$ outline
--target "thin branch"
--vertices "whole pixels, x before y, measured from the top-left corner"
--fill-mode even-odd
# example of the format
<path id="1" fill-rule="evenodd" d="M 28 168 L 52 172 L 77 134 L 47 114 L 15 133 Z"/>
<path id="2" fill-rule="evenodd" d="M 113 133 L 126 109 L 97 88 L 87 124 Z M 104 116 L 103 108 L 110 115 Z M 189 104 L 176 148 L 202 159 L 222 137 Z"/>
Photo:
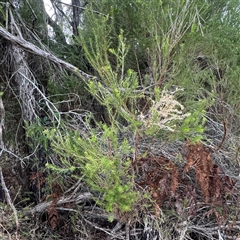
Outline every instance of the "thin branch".
<path id="1" fill-rule="evenodd" d="M 29 82 L 34 88 L 34 89 L 38 91 L 38 92 L 42 97 L 42 99 L 44 99 L 46 105 L 52 114 L 53 118 L 55 118 L 58 123 L 58 127 L 60 124 L 60 115 L 58 118 L 57 116 L 54 112 L 54 110 L 57 114 L 58 112 L 58 111 L 56 107 L 53 103 L 48 100 L 48 99 L 36 85 L 33 81 L 26 76 L 21 73 L 19 73 L 22 77 L 29 81 Z M 51 107 L 52 105 L 52 109 Z"/>
<path id="2" fill-rule="evenodd" d="M 60 18 L 63 16 L 66 17 L 64 18 L 68 20 L 67 21 L 71 26 L 71 23 L 68 16 L 64 13 L 63 9 L 61 9 L 60 9 L 59 5 L 58 5 L 54 3 L 58 3 L 57 1 L 53 0 L 51 0 L 51 3 L 54 9 L 56 18 L 55 21 L 56 22 L 58 22 L 59 21 L 59 15 L 56 10 L 58 10 L 62 16 L 61 15 Z M 62 6 L 60 7 L 62 8 Z"/>
<path id="3" fill-rule="evenodd" d="M 217 151 L 221 148 L 226 138 L 227 129 L 226 128 L 226 123 L 227 122 L 223 121 L 224 133 L 222 139 L 222 140 L 217 149 Z"/>

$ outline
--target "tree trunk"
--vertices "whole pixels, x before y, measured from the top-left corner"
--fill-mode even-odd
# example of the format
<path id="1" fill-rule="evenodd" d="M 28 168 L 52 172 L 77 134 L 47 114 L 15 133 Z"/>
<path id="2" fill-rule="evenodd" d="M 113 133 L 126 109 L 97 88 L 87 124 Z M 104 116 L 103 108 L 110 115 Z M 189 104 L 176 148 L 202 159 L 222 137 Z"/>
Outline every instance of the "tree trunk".
<path id="1" fill-rule="evenodd" d="M 11 46 L 12 62 L 11 67 L 12 65 L 12 76 L 14 79 L 17 85 L 19 93 L 19 97 L 21 101 L 22 117 L 24 120 L 30 123 L 34 122 L 36 118 L 36 108 L 37 108 L 34 95 L 34 85 L 36 84 L 34 78 L 33 78 L 28 65 L 27 60 L 26 52 L 22 49 L 16 45 L 12 44 Z M 12 13 L 10 9 L 11 21 L 11 28 L 12 34 L 16 36 L 20 39 L 23 39 L 21 31 L 18 27 L 16 23 Z"/>

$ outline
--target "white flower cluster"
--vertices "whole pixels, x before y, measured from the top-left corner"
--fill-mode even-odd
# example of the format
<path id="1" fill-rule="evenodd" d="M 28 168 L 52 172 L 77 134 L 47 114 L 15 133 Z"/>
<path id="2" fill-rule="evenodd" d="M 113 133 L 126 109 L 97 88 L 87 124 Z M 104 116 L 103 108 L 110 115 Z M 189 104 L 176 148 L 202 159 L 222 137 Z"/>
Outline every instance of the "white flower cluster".
<path id="1" fill-rule="evenodd" d="M 181 103 L 174 99 L 174 97 L 175 93 L 180 90 L 178 89 L 172 92 L 171 92 L 167 90 L 163 90 L 161 94 L 161 97 L 158 102 L 156 102 L 152 100 L 152 105 L 150 109 L 146 115 L 145 116 L 142 112 L 139 116 L 139 120 L 143 122 L 145 127 L 157 126 L 161 129 L 163 129 L 174 132 L 173 131 L 175 126 L 172 122 L 178 120 L 182 120 L 191 114 L 189 113 L 185 114 L 183 113 L 184 107 Z"/>

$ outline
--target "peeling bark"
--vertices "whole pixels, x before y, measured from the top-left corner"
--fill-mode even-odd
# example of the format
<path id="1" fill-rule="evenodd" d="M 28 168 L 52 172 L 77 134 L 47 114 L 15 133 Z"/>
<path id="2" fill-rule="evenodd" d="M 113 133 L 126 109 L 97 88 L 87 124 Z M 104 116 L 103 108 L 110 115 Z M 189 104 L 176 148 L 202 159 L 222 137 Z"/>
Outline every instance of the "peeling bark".
<path id="1" fill-rule="evenodd" d="M 19 93 L 19 97 L 21 101 L 22 118 L 26 121 L 29 122 L 34 122 L 36 118 L 36 108 L 37 108 L 34 95 L 34 88 L 35 82 L 27 62 L 27 58 L 25 50 L 19 47 L 18 45 L 12 44 L 11 47 L 12 62 L 11 64 L 13 73 L 12 76 L 15 80 L 16 81 Z M 22 35 L 20 30 L 16 24 L 12 13 L 10 9 L 9 11 L 11 18 L 11 27 L 12 33 L 16 35 L 19 39 L 23 39 Z"/>

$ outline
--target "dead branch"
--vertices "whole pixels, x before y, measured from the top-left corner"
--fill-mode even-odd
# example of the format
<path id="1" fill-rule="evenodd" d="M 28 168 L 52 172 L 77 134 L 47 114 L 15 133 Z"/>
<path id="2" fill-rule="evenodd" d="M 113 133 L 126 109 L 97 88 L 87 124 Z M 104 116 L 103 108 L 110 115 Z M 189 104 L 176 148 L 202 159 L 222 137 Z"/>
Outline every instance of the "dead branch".
<path id="1" fill-rule="evenodd" d="M 223 121 L 224 133 L 222 139 L 222 140 L 217 149 L 217 151 L 221 148 L 226 138 L 227 129 L 226 128 L 226 123 L 227 122 Z"/>
<path id="2" fill-rule="evenodd" d="M 89 221 L 85 218 L 84 220 L 89 224 L 96 229 L 100 230 L 101 231 L 114 238 L 115 239 L 126 239 L 125 236 L 121 236 L 124 234 L 122 233 L 118 234 L 116 233 L 112 233 L 112 231 L 110 231 L 107 229 L 100 227 L 93 223 Z"/>
<path id="3" fill-rule="evenodd" d="M 89 200 L 92 199 L 92 194 L 89 192 L 85 192 L 81 194 L 77 194 L 74 196 L 71 195 L 70 197 L 68 196 L 64 196 L 60 198 L 59 199 L 56 203 L 56 206 L 58 206 L 62 205 L 66 203 L 72 203 L 76 204 L 76 205 L 81 203 L 85 201 L 85 200 Z M 26 210 L 23 214 L 24 215 L 32 215 L 36 213 L 44 212 L 45 211 L 51 206 L 53 201 L 45 201 L 37 205 L 30 209 Z"/>
<path id="4" fill-rule="evenodd" d="M 0 128 L 0 146 L 2 150 L 4 148 L 3 137 L 4 122 L 5 120 L 5 111 L 2 99 L 2 93 L 0 93 L 0 111 L 1 115 Z"/>
<path id="5" fill-rule="evenodd" d="M 209 226 L 203 225 L 191 225 L 191 223 L 188 227 L 188 231 L 193 231 L 197 233 L 199 233 L 204 236 L 204 235 L 209 237 L 212 236 L 218 236 L 223 233 L 220 232 L 225 232 L 224 237 L 224 239 L 236 239 L 236 238 L 229 235 L 227 235 L 226 231 L 225 233 L 226 229 L 230 229 L 235 232 L 238 233 L 240 229 L 240 222 L 238 221 L 229 221 L 228 224 L 218 225 Z M 181 223 L 180 224 L 180 225 L 185 224 L 187 223 L 185 222 Z M 219 237 L 218 239 L 220 239 Z"/>
<path id="6" fill-rule="evenodd" d="M 15 219 L 16 227 L 16 237 L 17 237 L 19 226 L 19 222 L 18 218 L 17 211 L 12 201 L 10 196 L 9 191 L 5 183 L 5 181 L 2 172 L 2 167 L 0 167 L 0 176 L 1 186 L 5 194 L 5 199 L 6 197 L 7 202 L 13 211 Z M 2 94 L 4 93 L 0 93 L 0 111 L 1 115 L 0 126 L 0 149 L 1 147 L 0 155 L 1 157 L 4 147 L 3 137 L 3 133 L 5 118 L 5 110 L 2 99 Z"/>
<path id="7" fill-rule="evenodd" d="M 58 58 L 53 54 L 49 52 L 43 50 L 31 43 L 22 38 L 17 37 L 13 35 L 0 26 L 0 35 L 4 38 L 8 40 L 13 44 L 16 45 L 29 52 L 36 54 L 36 55 L 44 58 L 47 59 L 52 62 L 63 67 L 64 69 L 68 70 L 77 76 L 80 77 L 85 80 L 85 81 L 90 79 L 95 78 L 95 77 L 86 73 L 69 63 L 62 60 Z"/>
<path id="8" fill-rule="evenodd" d="M 0 166 L 0 174 L 1 184 L 4 191 L 5 197 L 7 201 L 7 202 L 13 211 L 15 219 L 16 227 L 16 236 L 18 231 L 20 225 L 19 224 L 18 216 L 17 211 L 12 201 L 10 196 L 9 191 L 5 183 L 5 181 L 2 173 L 2 169 Z"/>
<path id="9" fill-rule="evenodd" d="M 9 240 L 12 240 L 11 235 L 9 232 L 1 223 L 0 226 L 7 234 L 8 235 L 8 238 Z M 4 236 L 0 235 L 1 239 L 5 240 L 4 238 L 2 238 Z M 8 240 L 6 239 L 6 240 Z"/>

